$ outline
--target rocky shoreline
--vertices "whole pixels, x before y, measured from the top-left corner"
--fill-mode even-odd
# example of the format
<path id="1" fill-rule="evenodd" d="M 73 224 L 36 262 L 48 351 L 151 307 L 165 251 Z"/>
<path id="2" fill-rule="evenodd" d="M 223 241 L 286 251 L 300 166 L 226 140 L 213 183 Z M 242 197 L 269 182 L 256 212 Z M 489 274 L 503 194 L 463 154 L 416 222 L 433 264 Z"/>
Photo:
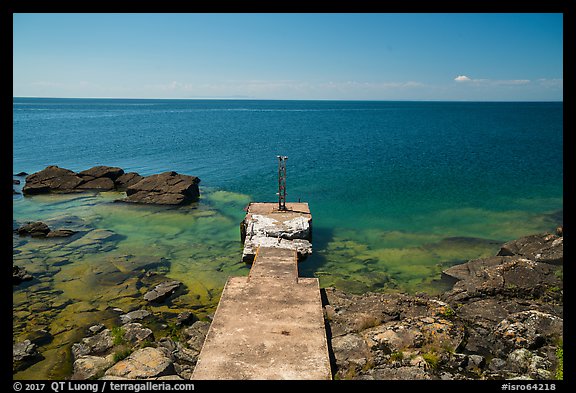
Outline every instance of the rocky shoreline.
<path id="1" fill-rule="evenodd" d="M 321 289 L 323 308 L 334 379 L 373 380 L 494 380 L 517 379 L 547 380 L 563 378 L 563 233 L 560 226 L 555 234 L 547 233 L 528 236 L 503 244 L 496 256 L 473 260 L 445 269 L 442 276 L 454 283 L 451 289 L 438 296 L 422 294 L 380 293 L 350 294 L 334 288 Z M 164 276 L 166 261 L 162 258 L 125 255 L 110 261 L 113 266 L 97 272 L 99 277 L 109 276 L 117 270 L 131 273 L 134 282 L 129 301 L 109 307 L 106 312 L 113 316 L 100 323 L 91 323 L 66 353 L 73 365 L 67 378 L 76 380 L 93 379 L 190 379 L 210 324 L 210 316 L 197 315 L 190 311 L 166 312 L 166 305 L 186 291 L 185 285 Z M 52 166 L 27 177 L 22 193 L 29 195 L 47 192 L 72 193 L 88 191 L 125 190 L 127 196 L 122 202 L 180 205 L 196 199 L 199 179 L 171 172 L 144 177 L 112 167 L 97 167 L 78 173 Z M 13 254 L 13 285 L 34 279 L 45 283 L 65 264 L 78 253 L 100 253 L 111 248 L 118 237 L 113 231 L 85 227 L 81 219 L 75 222 L 71 217 L 56 221 L 22 223 L 13 230 L 20 237 L 32 237 L 57 250 L 62 257 L 29 271 L 15 264 L 21 255 Z M 13 373 L 24 369 L 44 359 L 39 348 L 53 338 L 49 330 L 38 330 L 13 343 Z M 269 230 L 267 223 L 262 221 L 262 228 L 242 224 L 243 235 L 271 234 L 280 240 L 280 235 Z M 30 301 L 24 307 L 37 308 L 42 306 Z M 110 295 L 116 301 L 120 295 Z"/>
<path id="2" fill-rule="evenodd" d="M 563 237 L 558 234 L 541 234 L 526 237 L 504 244 L 496 256 L 469 261 L 445 270 L 444 274 L 456 281 L 452 289 L 439 296 L 421 294 L 383 293 L 349 294 L 333 288 L 322 289 L 323 305 L 334 379 L 375 380 L 491 380 L 519 379 L 546 380 L 562 378 L 563 302 Z M 86 330 L 86 337 L 72 346 L 73 368 L 71 379 L 190 379 L 210 323 L 210 319 L 200 320 L 191 312 L 180 313 L 175 322 L 161 321 L 144 308 L 126 313 L 118 309 L 117 324 L 113 326 L 95 325 Z M 161 303 L 174 295 L 181 283 L 161 280 L 143 296 L 148 302 Z M 21 364 L 40 360 L 35 343 L 28 341 L 15 343 L 13 354 L 15 363 Z M 166 328 L 170 323 L 170 334 L 156 338 L 151 327 L 160 323 Z"/>
<path id="3" fill-rule="evenodd" d="M 440 296 L 368 293 L 363 295 L 351 295 L 332 288 L 325 289 L 324 307 L 333 359 L 334 379 L 438 379 L 442 380 L 497 379 L 555 379 L 562 376 L 563 358 L 563 236 L 560 228 L 557 235 L 545 234 L 529 236 L 504 244 L 497 256 L 475 260 L 447 269 L 444 274 L 457 280 L 453 288 Z"/>

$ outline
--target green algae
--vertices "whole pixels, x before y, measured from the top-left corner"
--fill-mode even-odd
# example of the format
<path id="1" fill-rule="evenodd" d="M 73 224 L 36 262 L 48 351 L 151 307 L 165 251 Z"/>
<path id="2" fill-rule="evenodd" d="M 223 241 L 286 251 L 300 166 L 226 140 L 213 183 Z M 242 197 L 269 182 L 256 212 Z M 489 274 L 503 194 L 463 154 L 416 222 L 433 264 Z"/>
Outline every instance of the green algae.
<path id="1" fill-rule="evenodd" d="M 184 207 L 140 206 L 114 202 L 122 193 L 113 192 L 96 194 L 44 195 L 14 200 L 14 227 L 29 221 L 44 221 L 52 228 L 64 228 L 79 231 L 71 238 L 39 239 L 13 237 L 14 263 L 24 268 L 36 278 L 13 289 L 13 341 L 18 342 L 43 329 L 49 331 L 53 339 L 38 348 L 45 359 L 13 375 L 15 379 L 63 379 L 69 377 L 71 370 L 70 346 L 86 335 L 86 328 L 97 323 L 105 323 L 109 328 L 119 325 L 118 313 L 111 310 L 118 308 L 125 312 L 145 308 L 157 316 L 173 316 L 190 309 L 201 319 L 214 312 L 227 279 L 231 276 L 247 276 L 250 267 L 241 262 L 242 247 L 238 227 L 245 214 L 243 209 L 252 199 L 247 195 L 218 190 L 204 189 L 200 201 Z M 534 202 L 534 212 L 511 211 L 490 211 L 463 207 L 412 217 L 412 228 L 390 217 L 382 227 L 345 227 L 323 228 L 323 221 L 315 216 L 314 254 L 299 265 L 301 275 L 318 277 L 322 287 L 332 286 L 354 293 L 377 291 L 438 293 L 448 288 L 440 279 L 443 269 L 464 260 L 494 255 L 502 242 L 528 234 L 551 230 L 557 223 L 554 211 L 539 213 Z M 162 304 L 148 304 L 142 296 L 162 280 L 176 279 L 184 284 L 175 297 Z M 164 323 L 157 321 L 151 327 L 157 337 L 168 335 Z M 530 201 L 522 201 L 519 205 L 528 206 Z"/>

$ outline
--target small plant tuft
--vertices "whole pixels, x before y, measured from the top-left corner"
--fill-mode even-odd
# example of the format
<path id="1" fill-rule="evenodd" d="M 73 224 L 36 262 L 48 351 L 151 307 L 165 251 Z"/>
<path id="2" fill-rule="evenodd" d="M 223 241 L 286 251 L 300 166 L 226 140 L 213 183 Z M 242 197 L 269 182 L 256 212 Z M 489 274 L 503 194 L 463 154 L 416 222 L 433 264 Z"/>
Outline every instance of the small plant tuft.
<path id="1" fill-rule="evenodd" d="M 111 331 L 111 334 L 113 338 L 113 344 L 116 345 L 120 345 L 125 343 L 125 337 L 124 339 L 125 331 L 122 327 L 113 327 Z"/>
<path id="2" fill-rule="evenodd" d="M 556 351 L 556 356 L 558 363 L 555 374 L 555 379 L 559 380 L 563 380 L 563 348 L 561 345 Z"/>
<path id="3" fill-rule="evenodd" d="M 129 356 L 132 352 L 132 350 L 130 349 L 124 349 L 114 353 L 113 359 L 115 363 L 116 363 L 124 359 Z"/>
<path id="4" fill-rule="evenodd" d="M 437 353 L 433 351 L 429 351 L 429 352 L 424 353 L 420 356 L 424 359 L 431 369 L 437 369 L 440 361 L 440 357 Z"/>
<path id="5" fill-rule="evenodd" d="M 399 352 L 393 352 L 390 356 L 389 358 L 390 362 L 402 362 L 402 361 L 404 358 L 404 353 L 401 351 L 397 351 Z"/>

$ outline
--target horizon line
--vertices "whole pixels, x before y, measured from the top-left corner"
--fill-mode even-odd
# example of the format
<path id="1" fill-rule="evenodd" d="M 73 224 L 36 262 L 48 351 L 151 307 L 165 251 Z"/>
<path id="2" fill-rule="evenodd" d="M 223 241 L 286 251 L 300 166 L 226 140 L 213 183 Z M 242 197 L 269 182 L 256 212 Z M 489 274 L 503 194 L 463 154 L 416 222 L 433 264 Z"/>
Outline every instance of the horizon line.
<path id="1" fill-rule="evenodd" d="M 495 100 L 451 99 L 363 99 L 330 99 L 326 98 L 310 99 L 303 98 L 299 99 L 275 98 L 260 98 L 237 96 L 209 97 L 157 97 L 68 97 L 24 96 L 13 96 L 13 99 L 19 98 L 30 99 L 69 99 L 73 100 L 82 99 L 96 99 L 119 100 L 217 100 L 260 101 L 345 101 L 368 102 L 563 102 L 563 99 L 557 100 L 549 99 L 551 100 L 522 100 L 518 99 L 504 100 Z"/>

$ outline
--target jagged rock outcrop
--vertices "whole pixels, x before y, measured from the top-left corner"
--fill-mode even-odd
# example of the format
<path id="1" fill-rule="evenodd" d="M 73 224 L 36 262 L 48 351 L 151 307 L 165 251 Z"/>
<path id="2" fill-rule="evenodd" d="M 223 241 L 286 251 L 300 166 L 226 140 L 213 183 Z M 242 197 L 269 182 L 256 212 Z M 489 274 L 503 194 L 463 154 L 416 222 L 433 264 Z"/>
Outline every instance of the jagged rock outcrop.
<path id="1" fill-rule="evenodd" d="M 126 191 L 127 197 L 121 200 L 123 202 L 149 204 L 166 205 L 180 205 L 198 200 L 199 196 L 198 184 L 201 180 L 194 176 L 183 175 L 172 171 L 145 177 L 138 182 L 127 187 Z"/>
<path id="2" fill-rule="evenodd" d="M 146 204 L 169 205 L 180 205 L 199 200 L 199 185 L 200 179 L 194 176 L 179 174 L 172 171 L 144 177 L 134 172 L 124 173 L 123 169 L 117 167 L 101 166 L 96 166 L 78 173 L 56 166 L 49 166 L 42 170 L 26 177 L 26 183 L 22 190 L 24 195 L 33 195 L 53 192 L 58 193 L 69 193 L 89 191 L 110 191 L 114 190 L 126 192 L 128 197 L 118 200 L 124 202 Z"/>
<path id="3" fill-rule="evenodd" d="M 541 233 L 504 244 L 498 256 L 473 260 L 444 270 L 444 274 L 456 280 L 454 287 L 437 298 L 424 295 L 386 294 L 369 293 L 362 295 L 353 295 L 329 288 L 325 290 L 324 310 L 331 346 L 334 354 L 336 378 L 357 379 L 553 379 L 559 363 L 557 351 L 563 339 L 562 258 L 562 236 Z"/>

